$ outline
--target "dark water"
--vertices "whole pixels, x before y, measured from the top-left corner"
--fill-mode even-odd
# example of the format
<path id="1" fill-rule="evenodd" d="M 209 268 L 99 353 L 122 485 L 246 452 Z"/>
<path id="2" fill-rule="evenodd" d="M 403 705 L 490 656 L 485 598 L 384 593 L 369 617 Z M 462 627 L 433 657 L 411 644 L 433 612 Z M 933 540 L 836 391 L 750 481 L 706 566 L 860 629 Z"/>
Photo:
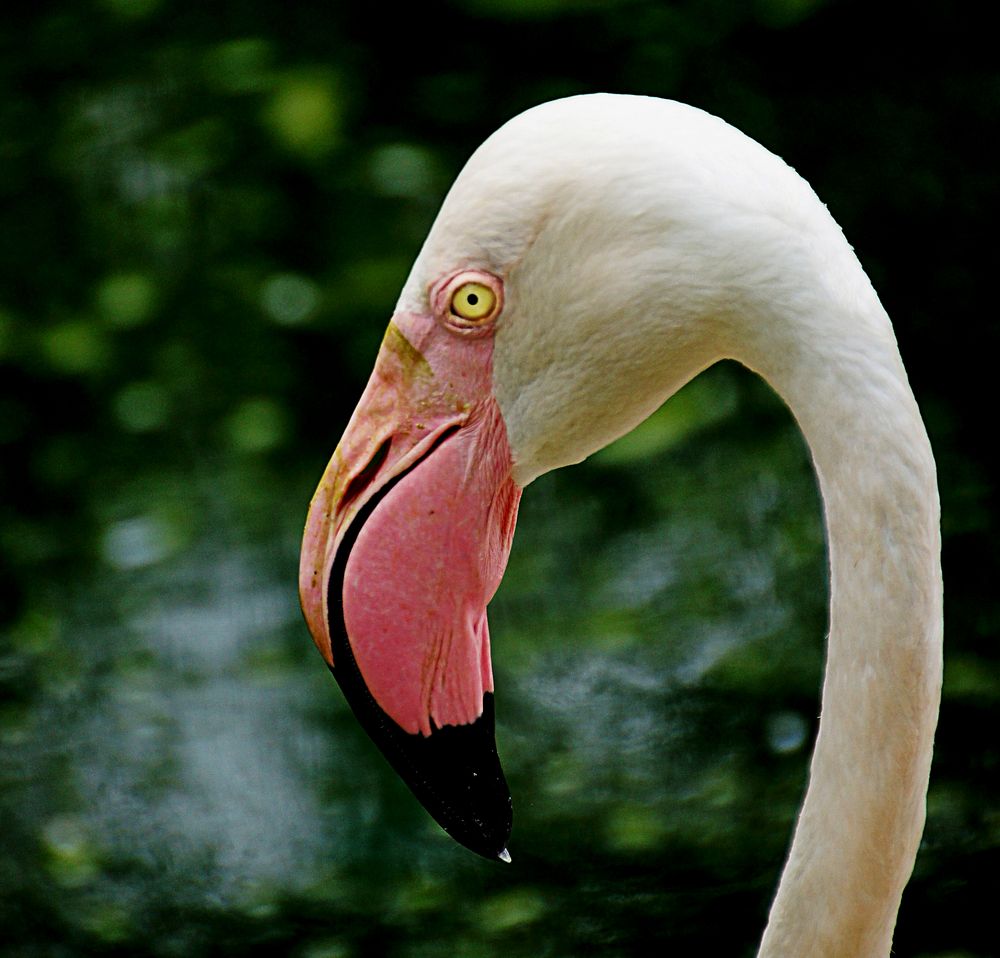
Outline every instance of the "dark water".
<path id="1" fill-rule="evenodd" d="M 210 8 L 182 2 L 64 2 L 4 17 L 0 111 L 0 725 L 0 955 L 281 955 L 305 958 L 754 954 L 801 796 L 818 707 L 828 595 L 819 502 L 806 451 L 789 415 L 766 387 L 732 364 L 710 369 L 634 434 L 579 467 L 541 478 L 526 491 L 508 575 L 490 610 L 500 749 L 516 803 L 511 866 L 487 863 L 458 847 L 434 826 L 358 729 L 309 639 L 296 602 L 297 551 L 307 502 L 365 380 L 396 294 L 447 184 L 477 140 L 521 107 L 562 93 L 607 88 L 680 96 L 727 116 L 803 167 L 844 224 L 886 299 L 941 463 L 949 618 L 946 687 L 924 844 L 901 913 L 896 953 L 934 958 L 1000 955 L 991 923 L 1000 869 L 996 567 L 992 483 L 968 409 L 989 407 L 991 325 L 975 283 L 992 268 L 971 224 L 989 204 L 985 154 L 939 132 L 941 117 L 992 118 L 995 98 L 970 58 L 952 63 L 960 14 L 907 21 L 915 34 L 942 47 L 909 72 L 867 67 L 829 90 L 846 39 L 864 65 L 898 44 L 898 23 L 874 23 L 849 4 L 713 4 L 710 13 L 641 2 L 603 5 L 466 1 L 429 13 L 435 35 L 473 38 L 443 61 L 413 48 L 419 24 L 354 5 Z M 950 238 L 941 269 L 924 261 L 926 215 Z M 968 323 L 943 337 L 940 314 Z M 523 51 L 514 77 L 508 50 Z"/>
<path id="2" fill-rule="evenodd" d="M 662 946 L 715 947 L 749 955 L 761 928 L 800 794 L 816 711 L 825 619 L 825 574 L 819 505 L 804 447 L 786 413 L 764 387 L 736 367 L 717 367 L 687 389 L 640 431 L 575 470 L 542 479 L 528 490 L 508 575 L 492 609 L 500 744 L 516 800 L 511 867 L 484 862 L 454 845 L 419 809 L 356 727 L 306 634 L 295 600 L 295 548 L 309 489 L 274 463 L 232 454 L 164 476 L 136 473 L 104 502 L 97 552 L 72 579 L 48 583 L 49 600 L 31 611 L 6 652 L 8 670 L 37 669 L 37 689 L 4 723 L 6 894 L 22 906 L 9 911 L 7 929 L 21 939 L 22 952 L 197 954 L 281 946 L 302 955 L 644 954 Z"/>

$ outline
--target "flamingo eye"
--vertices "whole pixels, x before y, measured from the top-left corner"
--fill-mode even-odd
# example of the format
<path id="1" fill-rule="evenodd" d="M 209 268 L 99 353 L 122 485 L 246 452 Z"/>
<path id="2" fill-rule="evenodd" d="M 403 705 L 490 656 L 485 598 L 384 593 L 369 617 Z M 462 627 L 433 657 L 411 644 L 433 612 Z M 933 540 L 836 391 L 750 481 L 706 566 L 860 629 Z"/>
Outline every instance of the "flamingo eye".
<path id="1" fill-rule="evenodd" d="M 455 315 L 465 320 L 475 322 L 486 318 L 492 315 L 496 306 L 497 300 L 496 294 L 489 286 L 475 282 L 467 282 L 458 287 L 452 295 L 450 306 L 450 311 Z"/>

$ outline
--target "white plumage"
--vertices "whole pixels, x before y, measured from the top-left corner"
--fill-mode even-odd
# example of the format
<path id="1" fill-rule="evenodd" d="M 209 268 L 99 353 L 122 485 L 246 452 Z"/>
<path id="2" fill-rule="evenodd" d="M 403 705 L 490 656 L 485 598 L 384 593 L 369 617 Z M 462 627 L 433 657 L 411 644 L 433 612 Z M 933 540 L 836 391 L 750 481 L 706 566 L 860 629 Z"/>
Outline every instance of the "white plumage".
<path id="1" fill-rule="evenodd" d="M 437 276 L 459 268 L 478 268 L 505 278 L 505 309 L 497 324 L 493 384 L 506 426 L 519 486 L 550 469 L 580 460 L 633 427 L 691 378 L 720 358 L 734 358 L 762 375 L 789 404 L 810 446 L 823 496 L 830 548 L 831 624 L 820 727 L 811 765 L 810 783 L 760 951 L 761 956 L 887 956 L 902 890 L 911 872 L 924 820 L 924 801 L 940 692 L 942 627 L 938 497 L 931 449 L 900 359 L 889 319 L 841 231 L 805 181 L 773 154 L 718 119 L 680 103 L 600 94 L 548 103 L 513 119 L 481 146 L 453 186 L 399 300 L 399 311 L 428 311 L 427 291 Z"/>

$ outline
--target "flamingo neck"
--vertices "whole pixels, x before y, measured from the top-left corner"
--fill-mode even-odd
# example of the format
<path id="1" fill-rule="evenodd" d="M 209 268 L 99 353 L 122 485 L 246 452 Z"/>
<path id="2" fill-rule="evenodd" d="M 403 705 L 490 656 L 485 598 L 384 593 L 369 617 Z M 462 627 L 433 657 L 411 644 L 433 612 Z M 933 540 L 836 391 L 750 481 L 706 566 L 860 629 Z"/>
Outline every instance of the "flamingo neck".
<path id="1" fill-rule="evenodd" d="M 942 600 L 938 498 L 934 465 L 926 432 L 905 375 L 886 313 L 857 265 L 850 297 L 804 314 L 801 301 L 784 329 L 797 331 L 776 350 L 773 343 L 750 345 L 751 365 L 773 385 L 793 410 L 812 452 L 824 504 L 831 576 L 831 615 L 821 716 L 805 798 L 758 957 L 801 956 L 888 957 L 901 894 L 912 870 L 925 818 L 925 800 L 941 682 Z"/>

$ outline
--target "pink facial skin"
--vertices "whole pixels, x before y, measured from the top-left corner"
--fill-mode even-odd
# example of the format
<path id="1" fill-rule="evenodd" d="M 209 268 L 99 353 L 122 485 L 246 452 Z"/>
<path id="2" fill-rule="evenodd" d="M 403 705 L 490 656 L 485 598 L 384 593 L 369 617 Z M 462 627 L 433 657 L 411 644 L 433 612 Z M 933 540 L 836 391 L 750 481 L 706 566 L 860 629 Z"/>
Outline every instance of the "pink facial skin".
<path id="1" fill-rule="evenodd" d="M 333 558 L 346 529 L 361 507 L 393 478 L 406 473 L 377 506 L 361 530 L 346 563 L 342 610 L 348 639 L 365 684 L 381 708 L 406 732 L 430 735 L 434 727 L 471 723 L 481 714 L 484 692 L 493 690 L 486 607 L 499 585 L 509 555 L 520 492 L 511 477 L 511 455 L 503 420 L 492 392 L 493 325 L 503 306 L 502 283 L 489 273 L 464 271 L 438 281 L 431 292 L 432 313 L 399 313 L 391 320 L 370 381 L 313 498 L 305 530 L 300 567 L 300 593 L 303 610 L 317 647 L 331 666 L 333 662 L 326 595 Z M 469 321 L 448 312 L 452 292 L 468 280 L 489 285 L 498 298 L 495 310 L 481 321 Z M 382 447 L 385 457 L 370 468 Z"/>

